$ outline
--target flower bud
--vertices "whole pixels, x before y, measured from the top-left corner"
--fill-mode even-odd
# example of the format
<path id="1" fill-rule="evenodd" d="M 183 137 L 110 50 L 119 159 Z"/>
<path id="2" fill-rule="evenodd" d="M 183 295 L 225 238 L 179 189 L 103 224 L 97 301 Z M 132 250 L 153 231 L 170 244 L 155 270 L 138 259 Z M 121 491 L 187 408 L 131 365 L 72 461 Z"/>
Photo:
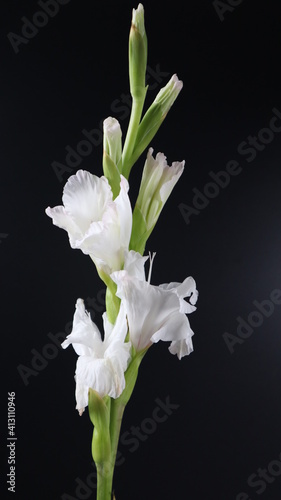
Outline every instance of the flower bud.
<path id="1" fill-rule="evenodd" d="M 130 244 L 130 249 L 138 252 L 142 254 L 145 248 L 145 244 L 157 221 L 161 211 L 169 196 L 173 188 L 184 170 L 184 161 L 180 162 L 173 162 L 170 167 L 167 163 L 166 158 L 163 153 L 157 153 L 155 160 L 152 155 L 154 149 L 150 148 L 148 152 L 147 159 L 144 168 L 140 188 L 133 215 L 133 223 Z"/>
<path id="2" fill-rule="evenodd" d="M 120 125 L 118 121 L 115 118 L 109 117 L 103 121 L 103 130 L 104 134 L 103 143 L 104 151 L 109 155 L 112 160 L 117 166 L 122 154 L 122 140 L 121 142 L 122 133 Z"/>
<path id="3" fill-rule="evenodd" d="M 130 89 L 132 97 L 137 100 L 143 98 L 146 89 L 145 82 L 147 59 L 147 40 L 144 23 L 144 9 L 142 4 L 139 4 L 137 10 L 133 9 L 132 17 L 132 21 L 129 39 L 129 67 Z"/>
<path id="4" fill-rule="evenodd" d="M 183 86 L 183 82 L 179 80 L 176 74 L 174 74 L 165 87 L 162 88 L 157 95 L 154 101 L 145 114 L 139 126 L 136 141 L 137 145 L 134 152 L 134 162 L 139 157 L 149 144 L 156 133 L 179 94 Z"/>
<path id="5" fill-rule="evenodd" d="M 120 173 L 118 168 L 118 164 L 122 154 L 122 139 L 121 141 L 122 134 L 120 124 L 115 118 L 109 117 L 103 123 L 104 136 L 103 143 L 104 152 L 103 155 L 103 169 L 105 177 L 107 178 L 112 190 L 114 200 L 119 193 L 120 189 Z"/>

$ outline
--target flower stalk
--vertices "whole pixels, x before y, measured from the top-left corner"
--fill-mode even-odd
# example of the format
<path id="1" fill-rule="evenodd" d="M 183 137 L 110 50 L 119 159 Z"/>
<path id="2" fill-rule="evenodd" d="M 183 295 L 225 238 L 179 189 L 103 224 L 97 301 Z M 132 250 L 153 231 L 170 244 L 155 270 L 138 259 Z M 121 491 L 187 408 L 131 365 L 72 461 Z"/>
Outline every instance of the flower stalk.
<path id="1" fill-rule="evenodd" d="M 192 332 L 187 315 L 194 311 L 198 295 L 193 277 L 186 278 L 182 283 L 174 282 L 157 286 L 150 284 L 152 264 L 155 254 L 150 259 L 150 268 L 146 279 L 145 264 L 149 256 L 143 256 L 146 243 L 168 198 L 184 169 L 184 162 L 175 162 L 169 166 L 163 153 L 159 153 L 153 158 L 153 148 L 149 149 L 134 210 L 130 203 L 128 178 L 132 167 L 155 135 L 182 88 L 182 83 L 175 74 L 159 93 L 142 118 L 146 95 L 147 39 L 145 28 L 143 4 L 139 4 L 138 9 L 133 9 L 129 43 L 129 77 L 132 106 L 128 128 L 123 148 L 121 126 L 115 118 L 109 116 L 103 123 L 103 176 L 99 177 L 83 170 L 79 170 L 69 178 L 63 190 L 62 205 L 46 209 L 47 215 L 52 218 L 54 224 L 67 232 L 71 248 L 80 250 L 91 258 L 99 276 L 106 286 L 106 310 L 103 314 L 103 335 L 92 320 L 81 298 L 77 299 L 72 330 L 62 344 L 65 349 L 71 344 L 78 355 L 75 374 L 76 387 L 75 392 L 76 408 L 81 416 L 88 405 L 89 416 L 93 425 L 92 454 L 97 470 L 97 500 L 112 500 L 112 484 L 123 414 L 135 387 L 141 362 L 151 345 L 161 340 L 170 342 L 169 351 L 180 359 L 193 351 Z"/>

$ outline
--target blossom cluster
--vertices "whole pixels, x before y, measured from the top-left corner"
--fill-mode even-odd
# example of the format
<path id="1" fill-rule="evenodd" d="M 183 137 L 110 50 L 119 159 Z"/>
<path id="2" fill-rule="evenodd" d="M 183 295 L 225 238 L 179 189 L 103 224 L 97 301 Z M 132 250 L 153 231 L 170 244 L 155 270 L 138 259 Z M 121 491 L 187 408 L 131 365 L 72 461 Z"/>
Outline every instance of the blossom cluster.
<path id="1" fill-rule="evenodd" d="M 169 351 L 180 359 L 193 350 L 191 337 L 193 333 L 186 315 L 194 311 L 198 295 L 194 279 L 190 276 L 181 283 L 172 283 L 155 286 L 150 283 L 153 258 L 150 258 L 150 267 L 147 279 L 145 275 L 145 262 L 149 258 L 130 248 L 133 215 L 128 193 L 130 183 L 121 175 L 119 195 L 114 199 L 111 188 L 105 176 L 98 177 L 86 171 L 80 170 L 75 175 L 71 176 L 64 187 L 63 198 L 63 205 L 46 209 L 46 213 L 52 218 L 54 224 L 67 231 L 71 247 L 77 249 L 90 256 L 107 284 L 109 280 L 117 286 L 116 295 L 120 300 L 120 308 L 114 325 L 109 321 L 106 311 L 103 315 L 104 338 L 86 310 L 82 298 L 77 300 L 72 332 L 61 345 L 65 348 L 71 344 L 78 355 L 76 371 L 76 394 L 77 408 L 80 414 L 88 403 L 88 391 L 90 387 L 101 395 L 116 398 L 121 394 L 125 386 L 124 374 L 130 362 L 132 348 L 137 352 L 145 350 L 160 340 L 170 341 Z M 164 155 L 160 153 L 154 159 L 150 148 L 143 174 L 139 197 L 137 201 L 150 230 L 154 225 L 161 209 L 184 168 L 183 162 L 168 166 Z"/>
<path id="2" fill-rule="evenodd" d="M 120 123 L 111 116 L 104 121 L 103 164 L 104 175 L 100 177 L 81 169 L 69 178 L 63 190 L 62 205 L 45 209 L 55 225 L 67 231 L 71 248 L 80 250 L 91 258 L 100 277 L 106 285 L 106 311 L 103 315 L 104 335 L 100 331 L 87 312 L 81 297 L 77 300 L 72 331 L 61 346 L 66 349 L 71 343 L 78 356 L 75 375 L 76 385 L 76 407 L 81 415 L 88 403 L 91 388 L 100 398 L 109 397 L 117 400 L 126 388 L 126 374 L 137 355 L 143 355 L 151 345 L 161 340 L 170 342 L 169 351 L 180 359 L 193 351 L 192 337 L 193 333 L 187 315 L 194 311 L 198 295 L 194 278 L 188 277 L 182 282 L 165 283 L 158 286 L 151 284 L 152 263 L 155 255 L 144 256 L 146 243 L 170 194 L 184 170 L 184 162 L 174 162 L 170 167 L 163 153 L 158 153 L 154 158 L 152 147 L 148 151 L 138 195 L 133 209 L 129 197 L 129 175 L 132 167 L 151 141 L 181 90 L 183 85 L 176 75 L 161 89 L 152 104 L 141 119 L 146 90 L 145 81 L 147 46 L 142 4 L 133 11 L 129 48 L 129 63 L 130 89 L 133 101 L 131 118 L 123 147 Z M 146 274 L 145 264 L 149 259 L 149 268 Z"/>

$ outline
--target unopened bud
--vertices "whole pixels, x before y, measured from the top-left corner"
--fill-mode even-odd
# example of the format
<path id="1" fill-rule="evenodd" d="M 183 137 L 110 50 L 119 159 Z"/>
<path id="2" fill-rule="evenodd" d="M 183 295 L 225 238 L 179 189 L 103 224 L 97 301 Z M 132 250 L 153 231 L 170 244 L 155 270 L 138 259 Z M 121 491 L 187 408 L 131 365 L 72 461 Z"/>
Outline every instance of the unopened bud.
<path id="1" fill-rule="evenodd" d="M 146 87 L 145 82 L 147 59 L 147 40 L 144 22 L 144 9 L 142 4 L 139 4 L 137 10 L 133 9 L 132 17 L 132 21 L 129 40 L 129 68 L 130 88 L 131 94 L 134 99 L 142 99 L 144 96 Z"/>
<path id="2" fill-rule="evenodd" d="M 121 157 L 122 153 L 122 139 L 121 141 L 122 134 L 120 124 L 115 118 L 109 117 L 103 123 L 104 136 L 103 145 L 104 149 L 103 156 L 103 169 L 105 177 L 107 178 L 112 190 L 114 200 L 119 193 L 120 189 L 120 173 L 117 165 Z"/>

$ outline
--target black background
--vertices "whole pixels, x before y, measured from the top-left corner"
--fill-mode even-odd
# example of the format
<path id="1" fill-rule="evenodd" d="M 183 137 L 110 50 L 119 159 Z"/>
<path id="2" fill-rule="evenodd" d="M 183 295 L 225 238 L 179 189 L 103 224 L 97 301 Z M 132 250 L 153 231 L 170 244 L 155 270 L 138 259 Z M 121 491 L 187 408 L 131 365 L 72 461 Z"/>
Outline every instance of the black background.
<path id="1" fill-rule="evenodd" d="M 274 289 L 281 289 L 280 238 L 281 197 L 280 132 L 275 132 L 253 159 L 237 150 L 239 145 L 269 126 L 274 107 L 281 112 L 280 85 L 280 20 L 277 1 L 257 2 L 246 0 L 219 16 L 212 1 L 174 2 L 151 2 L 144 5 L 149 46 L 148 65 L 159 74 L 150 77 L 147 105 L 175 72 L 184 83 L 184 88 L 152 144 L 155 151 L 163 151 L 169 162 L 186 159 L 186 169 L 171 196 L 147 245 L 147 251 L 157 251 L 152 280 L 154 284 L 182 280 L 190 274 L 195 278 L 199 292 L 198 309 L 189 317 L 194 333 L 194 353 L 180 361 L 169 353 L 165 343 L 153 346 L 142 363 L 136 388 L 125 414 L 122 432 L 147 423 L 157 405 L 156 398 L 178 405 L 164 422 L 155 425 L 152 433 L 131 452 L 129 444 L 121 446 L 122 464 L 117 467 L 114 482 L 117 500 L 145 499 L 238 500 L 279 500 L 281 496 L 281 462 L 280 398 L 281 376 L 281 305 L 275 304 L 273 312 L 252 329 L 252 334 L 229 349 L 223 336 L 225 332 L 237 336 L 238 316 L 246 321 L 256 307 L 252 301 L 268 300 Z M 102 285 L 89 258 L 70 248 L 66 232 L 54 227 L 44 212 L 46 206 L 60 205 L 63 186 L 69 176 L 80 167 L 102 176 L 102 147 L 101 142 L 59 181 L 52 165 L 55 161 L 65 165 L 66 146 L 76 149 L 83 137 L 82 130 L 99 129 L 101 121 L 111 114 L 120 120 L 124 136 L 128 120 L 128 105 L 121 102 L 128 94 L 127 46 L 133 1 L 80 2 L 71 0 L 26 43 L 20 43 L 17 54 L 7 36 L 11 32 L 21 36 L 24 15 L 29 21 L 41 9 L 36 1 L 14 1 L 1 4 L 1 150 L 0 217 L 2 377 L 2 427 L 4 462 L 1 475 L 5 498 L 14 497 L 5 486 L 7 471 L 7 391 L 16 392 L 16 498 L 35 500 L 95 498 L 95 491 L 75 492 L 78 478 L 84 483 L 93 471 L 90 447 L 92 429 L 86 412 L 81 419 L 75 409 L 74 390 L 75 352 L 56 349 L 47 334 L 64 332 L 72 318 L 77 297 L 97 299 L 98 308 L 92 307 L 93 319 L 101 326 Z M 211 180 L 209 172 L 225 171 L 230 160 L 239 162 L 239 173 L 202 208 L 188 219 L 183 217 L 178 205 L 192 206 L 196 187 L 202 194 Z M 130 192 L 133 204 L 137 191 L 145 154 L 132 171 Z M 275 477 L 269 472 L 269 480 L 249 486 L 248 477 L 257 474 L 259 469 L 275 470 Z M 34 354 L 43 352 L 54 358 L 35 366 Z M 30 371 L 25 383 L 17 368 L 21 365 Z"/>

